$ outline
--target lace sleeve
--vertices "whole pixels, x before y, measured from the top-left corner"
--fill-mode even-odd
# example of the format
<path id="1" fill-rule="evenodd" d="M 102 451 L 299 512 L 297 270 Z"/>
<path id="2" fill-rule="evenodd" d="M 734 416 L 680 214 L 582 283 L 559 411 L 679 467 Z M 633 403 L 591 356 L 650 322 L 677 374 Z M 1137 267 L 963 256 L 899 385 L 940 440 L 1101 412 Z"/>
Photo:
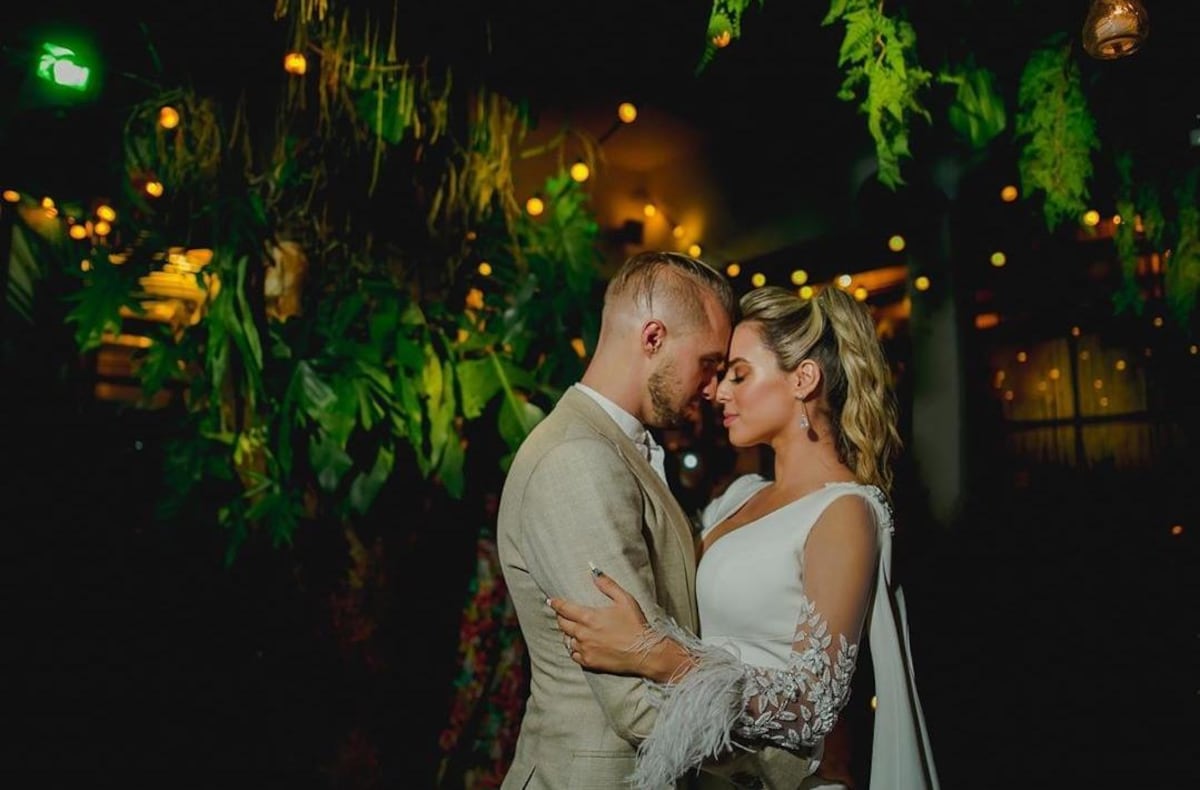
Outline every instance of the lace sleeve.
<path id="1" fill-rule="evenodd" d="M 656 636 L 671 638 L 683 644 L 693 656 L 694 666 L 678 680 L 658 687 L 659 718 L 650 737 L 639 746 L 635 786 L 646 787 L 668 782 L 710 758 L 717 758 L 738 744 L 751 749 L 769 745 L 806 753 L 831 731 L 849 696 L 858 654 L 858 642 L 872 592 L 879 542 L 868 504 L 858 496 L 841 497 L 827 508 L 812 530 L 803 553 L 805 593 L 801 599 L 791 653 L 785 667 L 771 668 L 744 663 L 728 649 L 706 644 L 671 624 L 655 623 Z"/>

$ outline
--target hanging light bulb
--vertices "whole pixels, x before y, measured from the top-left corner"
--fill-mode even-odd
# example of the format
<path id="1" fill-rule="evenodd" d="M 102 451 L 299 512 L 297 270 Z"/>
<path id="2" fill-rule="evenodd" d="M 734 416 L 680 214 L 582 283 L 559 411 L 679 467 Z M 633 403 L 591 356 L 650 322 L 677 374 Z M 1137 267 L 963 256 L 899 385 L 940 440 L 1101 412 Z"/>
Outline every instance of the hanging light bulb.
<path id="1" fill-rule="evenodd" d="M 1149 34 L 1149 23 L 1147 11 L 1139 0 L 1093 0 L 1083 26 L 1083 47 L 1092 57 L 1105 60 L 1114 59 L 1134 53 L 1142 46 Z"/>

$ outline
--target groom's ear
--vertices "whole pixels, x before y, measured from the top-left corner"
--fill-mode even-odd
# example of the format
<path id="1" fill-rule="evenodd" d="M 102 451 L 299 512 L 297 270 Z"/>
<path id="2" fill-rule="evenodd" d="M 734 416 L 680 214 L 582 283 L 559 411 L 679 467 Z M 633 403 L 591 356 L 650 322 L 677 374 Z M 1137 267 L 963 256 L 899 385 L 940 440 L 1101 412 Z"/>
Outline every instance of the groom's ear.
<path id="1" fill-rule="evenodd" d="M 648 356 L 653 356 L 660 350 L 666 338 L 667 332 L 666 326 L 659 319 L 649 319 L 643 325 L 640 336 L 640 344 L 643 351 Z"/>

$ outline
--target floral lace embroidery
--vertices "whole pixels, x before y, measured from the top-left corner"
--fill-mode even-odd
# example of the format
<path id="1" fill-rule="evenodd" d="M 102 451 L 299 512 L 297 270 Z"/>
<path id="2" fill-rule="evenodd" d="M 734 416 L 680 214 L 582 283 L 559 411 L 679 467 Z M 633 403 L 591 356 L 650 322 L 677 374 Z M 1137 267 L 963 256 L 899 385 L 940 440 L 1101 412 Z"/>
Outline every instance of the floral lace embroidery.
<path id="1" fill-rule="evenodd" d="M 801 603 L 802 608 L 791 657 L 786 668 L 774 669 L 745 665 L 745 684 L 743 688 L 743 710 L 734 728 L 734 734 L 739 740 L 766 741 L 794 751 L 819 743 L 833 728 L 839 712 L 848 700 L 858 653 L 858 645 L 848 643 L 844 635 L 838 634 L 839 646 L 835 660 L 830 657 L 828 649 L 832 642 L 826 623 L 805 596 Z"/>

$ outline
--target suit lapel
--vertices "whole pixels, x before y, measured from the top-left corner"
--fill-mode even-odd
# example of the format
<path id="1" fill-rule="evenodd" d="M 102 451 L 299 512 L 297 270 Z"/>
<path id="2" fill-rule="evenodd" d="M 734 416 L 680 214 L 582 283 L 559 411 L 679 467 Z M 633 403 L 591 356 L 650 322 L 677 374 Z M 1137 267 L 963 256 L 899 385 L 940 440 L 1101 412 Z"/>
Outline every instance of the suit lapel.
<path id="1" fill-rule="evenodd" d="M 666 528 L 674 536 L 683 560 L 683 572 L 687 598 L 691 606 L 690 616 L 696 626 L 695 605 L 695 540 L 690 522 L 667 484 L 654 469 L 632 440 L 628 437 L 598 403 L 586 394 L 572 387 L 563 394 L 560 404 L 569 408 L 585 420 L 599 433 L 611 439 L 618 451 L 628 462 L 632 470 L 659 505 L 667 521 Z"/>

